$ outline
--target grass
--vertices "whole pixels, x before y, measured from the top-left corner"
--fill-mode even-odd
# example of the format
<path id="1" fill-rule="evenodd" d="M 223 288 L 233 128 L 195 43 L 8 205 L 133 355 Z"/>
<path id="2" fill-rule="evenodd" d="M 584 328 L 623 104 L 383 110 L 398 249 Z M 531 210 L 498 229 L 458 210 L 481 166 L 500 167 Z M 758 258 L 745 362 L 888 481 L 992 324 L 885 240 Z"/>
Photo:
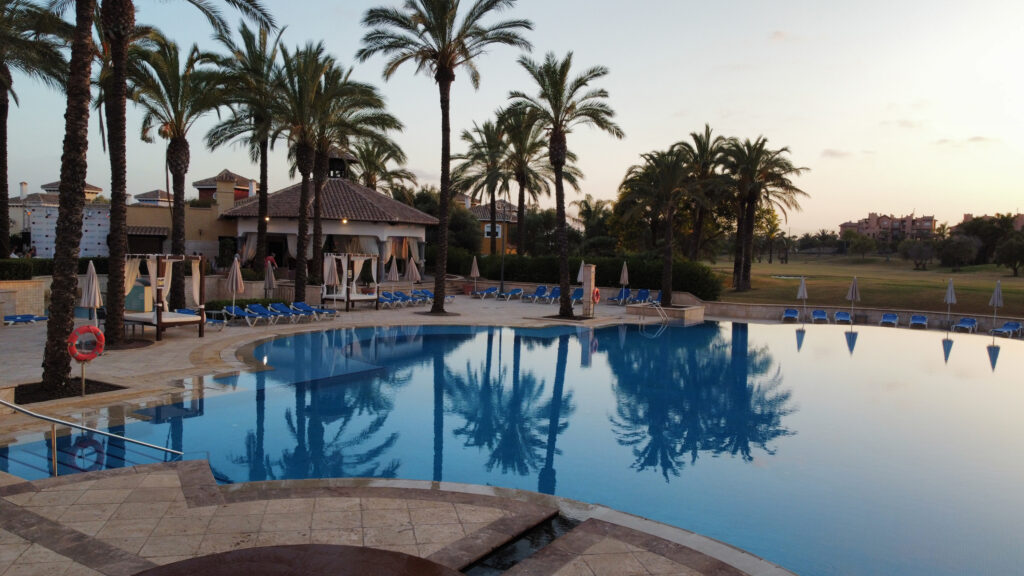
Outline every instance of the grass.
<path id="1" fill-rule="evenodd" d="M 957 300 L 951 311 L 955 315 L 990 315 L 993 311 L 988 304 L 997 280 L 1001 280 L 1005 307 L 999 309 L 999 316 L 1024 317 L 1024 277 L 1013 277 L 1009 270 L 991 265 L 967 267 L 954 274 L 949 268 L 929 267 L 927 271 L 914 270 L 912 264 L 897 257 L 887 261 L 883 257 L 835 256 L 793 256 L 788 264 L 755 262 L 752 267 L 751 277 L 752 291 L 735 292 L 728 288 L 723 291 L 721 300 L 727 302 L 789 304 L 800 304 L 796 297 L 800 276 L 806 276 L 809 306 L 848 306 L 849 302 L 845 299 L 852 277 L 857 276 L 862 300 L 856 304 L 863 307 L 945 312 L 944 296 L 948 279 L 953 278 Z M 725 286 L 731 286 L 732 260 L 710 264 L 722 278 Z M 777 276 L 791 276 L 796 278 L 781 278 Z"/>

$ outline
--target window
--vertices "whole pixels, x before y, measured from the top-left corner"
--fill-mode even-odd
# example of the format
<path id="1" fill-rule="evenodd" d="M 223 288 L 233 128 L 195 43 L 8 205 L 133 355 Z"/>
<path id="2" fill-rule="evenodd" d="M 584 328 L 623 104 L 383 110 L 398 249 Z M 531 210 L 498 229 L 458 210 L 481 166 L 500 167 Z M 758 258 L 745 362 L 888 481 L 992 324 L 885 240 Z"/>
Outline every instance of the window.
<path id="1" fill-rule="evenodd" d="M 502 230 L 502 224 L 495 224 L 496 227 L 492 237 L 497 238 L 501 238 Z M 491 224 L 487 223 L 489 224 L 485 224 L 484 231 L 484 238 L 491 238 L 492 236 Z"/>

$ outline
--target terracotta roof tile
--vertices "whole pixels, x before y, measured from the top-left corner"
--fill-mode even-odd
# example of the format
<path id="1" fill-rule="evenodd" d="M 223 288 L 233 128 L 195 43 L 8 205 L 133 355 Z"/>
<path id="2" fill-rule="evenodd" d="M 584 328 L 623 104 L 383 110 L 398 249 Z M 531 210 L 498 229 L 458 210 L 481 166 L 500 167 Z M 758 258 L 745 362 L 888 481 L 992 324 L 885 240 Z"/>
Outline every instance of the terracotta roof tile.
<path id="1" fill-rule="evenodd" d="M 496 221 L 513 223 L 517 222 L 517 207 L 513 204 L 505 200 L 496 200 Z M 490 221 L 490 202 L 471 207 L 469 211 L 481 221 Z"/>
<path id="2" fill-rule="evenodd" d="M 59 189 L 60 181 L 50 182 L 52 183 L 43 184 L 40 188 L 47 192 L 57 192 Z M 85 186 L 85 190 L 89 192 L 93 192 L 98 193 L 102 192 L 102 188 L 86 183 Z"/>
<path id="3" fill-rule="evenodd" d="M 439 221 L 433 217 L 371 189 L 340 178 L 331 178 L 326 181 L 322 194 L 322 218 L 330 220 L 339 220 L 346 218 L 351 221 L 436 225 Z M 301 184 L 296 184 L 268 195 L 268 213 L 271 218 L 297 218 Z M 250 198 L 242 201 L 222 215 L 225 217 L 258 217 L 258 198 Z M 312 204 L 307 213 L 312 216 Z"/>
<path id="4" fill-rule="evenodd" d="M 126 226 L 126 234 L 130 236 L 154 236 L 165 237 L 169 236 L 170 232 L 169 227 L 151 226 Z"/>
<path id="5" fill-rule="evenodd" d="M 134 195 L 135 200 L 164 200 L 168 201 L 171 200 L 171 195 L 163 190 L 158 189 Z"/>
<path id="6" fill-rule="evenodd" d="M 259 183 L 250 179 L 234 173 L 225 169 L 215 176 L 195 181 L 192 183 L 193 187 L 200 188 L 215 188 L 218 182 L 234 182 L 235 188 L 248 188 L 250 182 L 255 183 L 257 190 L 259 187 Z"/>

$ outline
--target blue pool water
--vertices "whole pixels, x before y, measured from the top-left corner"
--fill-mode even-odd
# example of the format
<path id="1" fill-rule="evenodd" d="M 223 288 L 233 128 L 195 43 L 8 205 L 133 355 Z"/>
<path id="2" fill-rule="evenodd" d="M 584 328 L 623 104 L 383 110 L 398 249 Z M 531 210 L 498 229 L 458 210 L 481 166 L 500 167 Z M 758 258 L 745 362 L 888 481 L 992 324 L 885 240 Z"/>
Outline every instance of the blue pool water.
<path id="1" fill-rule="evenodd" d="M 591 331 L 574 327 L 545 329 L 414 327 L 339 330 L 280 338 L 256 347 L 254 358 L 269 369 L 207 382 L 208 397 L 133 411 L 140 420 L 111 430 L 185 451 L 190 458 L 208 458 L 220 482 L 316 477 L 371 476 L 477 483 L 539 491 L 605 505 L 699 532 L 752 552 L 801 574 L 1010 574 L 1024 566 L 1024 419 L 1020 418 L 1024 400 L 1024 342 L 1003 340 L 993 369 L 985 336 L 953 334 L 947 363 L 942 333 L 860 327 L 808 326 L 802 338 L 794 325 L 707 324 L 689 328 L 645 329 L 627 325 Z M 103 439 L 74 436 L 61 438 L 61 471 L 152 462 L 161 456 Z M 0 468 L 31 479 L 50 475 L 46 445 L 37 437 L 0 450 Z"/>

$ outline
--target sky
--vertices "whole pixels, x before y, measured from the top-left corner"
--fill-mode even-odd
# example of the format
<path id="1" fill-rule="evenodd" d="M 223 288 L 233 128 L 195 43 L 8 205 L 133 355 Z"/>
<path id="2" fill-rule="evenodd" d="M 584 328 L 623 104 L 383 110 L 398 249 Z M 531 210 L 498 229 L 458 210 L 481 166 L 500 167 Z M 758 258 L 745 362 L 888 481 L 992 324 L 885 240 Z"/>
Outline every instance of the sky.
<path id="1" fill-rule="evenodd" d="M 716 134 L 741 138 L 767 137 L 770 147 L 788 147 L 793 164 L 810 169 L 794 182 L 809 195 L 782 224 L 792 235 L 837 228 L 841 222 L 867 217 L 867 213 L 934 215 L 939 222 L 959 223 L 964 213 L 991 214 L 1024 210 L 1019 172 L 1024 163 L 1024 80 L 1019 59 L 1024 52 L 1024 3 L 1009 0 L 844 2 L 733 0 L 713 3 L 684 0 L 519 0 L 515 8 L 498 16 L 531 19 L 535 28 L 524 35 L 533 44 L 532 59 L 574 51 L 574 67 L 606 66 L 610 73 L 595 84 L 605 89 L 626 138 L 618 140 L 593 128 L 581 127 L 567 137 L 585 175 L 582 194 L 612 200 L 625 173 L 646 152 L 667 147 L 710 125 Z M 359 23 L 369 7 L 398 5 L 398 0 L 263 0 L 284 31 L 283 42 L 290 47 L 321 39 L 340 64 L 354 68 L 353 78 L 375 84 L 406 128 L 397 138 L 421 183 L 438 183 L 440 170 L 440 116 L 437 87 L 432 78 L 404 67 L 385 83 L 382 56 L 360 64 L 354 59 L 366 29 Z M 59 177 L 65 102 L 61 95 L 16 75 L 13 84 L 22 104 L 11 109 L 9 121 L 9 191 L 16 196 L 19 181 L 28 181 L 30 193 Z M 536 91 L 517 59 L 524 53 L 502 45 L 480 58 L 481 87 L 474 91 L 466 74 L 457 74 L 452 93 L 453 152 L 463 150 L 457 136 L 508 103 L 509 90 Z M 185 1 L 136 0 L 138 22 L 157 26 L 184 48 L 195 42 L 206 49 L 216 49 L 206 20 Z M 144 143 L 137 137 L 142 114 L 128 105 L 128 193 L 133 194 L 166 187 L 163 166 L 165 142 Z M 240 146 L 207 151 L 202 139 L 217 117 L 212 115 L 191 130 L 191 163 L 187 182 L 213 176 L 224 168 L 257 179 L 258 169 Z M 94 113 L 90 138 L 88 182 L 109 191 L 110 173 Z M 270 190 L 277 190 L 291 183 L 283 144 L 271 156 Z M 232 24 L 240 19 L 221 2 L 216 2 Z"/>

